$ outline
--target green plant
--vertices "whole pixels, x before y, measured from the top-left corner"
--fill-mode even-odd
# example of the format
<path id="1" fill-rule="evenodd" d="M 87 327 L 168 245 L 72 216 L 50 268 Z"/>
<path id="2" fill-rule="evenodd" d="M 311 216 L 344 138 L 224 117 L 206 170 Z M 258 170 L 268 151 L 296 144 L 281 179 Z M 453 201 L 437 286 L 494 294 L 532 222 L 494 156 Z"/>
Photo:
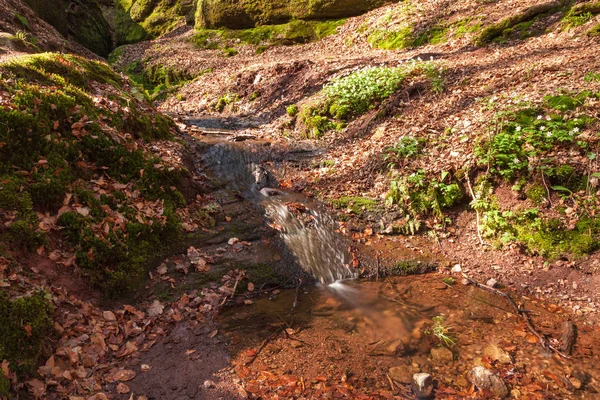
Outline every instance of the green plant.
<path id="1" fill-rule="evenodd" d="M 28 29 L 30 29 L 30 25 L 28 19 L 20 13 L 14 12 L 13 15 L 16 20 L 21 24 L 23 28 Z"/>
<path id="2" fill-rule="evenodd" d="M 464 197 L 464 192 L 457 182 L 452 181 L 451 175 L 447 172 L 442 173 L 440 179 L 429 179 L 422 169 L 408 176 L 402 176 L 396 179 L 392 180 L 390 190 L 387 197 L 387 204 L 399 204 L 405 207 L 405 208 L 411 216 L 416 217 L 430 213 L 445 224 L 446 221 L 443 214 L 443 209 L 449 208 L 461 201 Z M 450 183 L 445 183 L 445 181 L 450 181 Z"/>
<path id="3" fill-rule="evenodd" d="M 493 136 L 476 147 L 475 152 L 481 165 L 489 166 L 491 173 L 510 180 L 524 173 L 529 169 L 543 169 L 553 161 L 549 155 L 557 146 L 580 146 L 584 143 L 575 141 L 581 131 L 590 121 L 589 117 L 566 118 L 558 113 L 547 113 L 543 110 L 535 109 L 526 109 L 513 113 L 501 116 L 498 123 L 500 128 Z M 571 110 L 581 100 L 581 96 L 570 97 L 562 96 L 551 96 L 546 98 L 547 107 L 563 112 Z M 531 164 L 531 160 L 536 160 L 535 164 Z"/>
<path id="4" fill-rule="evenodd" d="M 220 98 L 218 100 L 215 106 L 215 110 L 219 112 L 223 112 L 227 106 L 236 102 L 239 100 L 239 96 L 237 94 L 233 94 L 229 93 L 230 94 L 226 94 Z"/>
<path id="5" fill-rule="evenodd" d="M 592 82 L 600 82 L 600 73 L 593 71 L 589 71 L 585 76 L 584 78 L 585 82 L 589 83 Z"/>
<path id="6" fill-rule="evenodd" d="M 421 155 L 421 154 L 426 142 L 425 138 L 417 138 L 403 135 L 395 145 L 386 149 L 384 156 L 384 160 L 387 164 L 387 169 L 395 169 L 398 165 L 402 165 L 409 159 Z"/>
<path id="7" fill-rule="evenodd" d="M 442 280 L 446 285 L 451 286 L 452 286 L 456 284 L 456 280 L 454 278 L 450 277 L 446 277 Z"/>
<path id="8" fill-rule="evenodd" d="M 294 117 L 298 114 L 299 110 L 297 106 L 297 105 L 294 104 L 287 107 L 286 108 L 286 112 L 290 117 Z"/>
<path id="9" fill-rule="evenodd" d="M 433 322 L 432 326 L 424 331 L 425 334 L 434 336 L 439 340 L 440 344 L 449 347 L 453 346 L 457 343 L 457 339 L 451 334 L 451 328 L 445 322 L 445 318 L 441 315 L 432 318 Z"/>

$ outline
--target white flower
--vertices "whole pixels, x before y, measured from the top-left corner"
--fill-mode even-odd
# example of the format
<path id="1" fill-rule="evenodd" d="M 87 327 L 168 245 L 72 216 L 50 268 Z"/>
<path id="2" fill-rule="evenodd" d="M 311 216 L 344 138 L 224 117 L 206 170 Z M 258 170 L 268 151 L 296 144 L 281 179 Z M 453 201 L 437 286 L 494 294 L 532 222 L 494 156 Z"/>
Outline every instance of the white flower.
<path id="1" fill-rule="evenodd" d="M 515 128 L 516 132 L 520 132 L 522 128 L 521 126 L 518 126 Z"/>
<path id="2" fill-rule="evenodd" d="M 550 131 L 546 133 L 546 135 L 549 139 L 552 135 L 552 134 Z"/>
<path id="3" fill-rule="evenodd" d="M 573 133 L 577 133 L 581 130 L 577 127 L 576 127 L 575 128 L 574 127 L 572 131 Z"/>
<path id="4" fill-rule="evenodd" d="M 519 164 L 521 162 L 518 158 L 514 158 L 512 161 L 514 162 L 512 163 Z"/>
<path id="5" fill-rule="evenodd" d="M 546 130 L 546 126 L 541 126 L 540 129 L 541 131 L 545 131 Z"/>
<path id="6" fill-rule="evenodd" d="M 537 118 L 537 120 L 540 120 L 544 117 L 542 115 L 538 115 Z"/>
<path id="7" fill-rule="evenodd" d="M 546 116 L 545 120 L 546 119 L 548 121 L 552 120 L 551 119 L 551 117 L 550 116 Z"/>

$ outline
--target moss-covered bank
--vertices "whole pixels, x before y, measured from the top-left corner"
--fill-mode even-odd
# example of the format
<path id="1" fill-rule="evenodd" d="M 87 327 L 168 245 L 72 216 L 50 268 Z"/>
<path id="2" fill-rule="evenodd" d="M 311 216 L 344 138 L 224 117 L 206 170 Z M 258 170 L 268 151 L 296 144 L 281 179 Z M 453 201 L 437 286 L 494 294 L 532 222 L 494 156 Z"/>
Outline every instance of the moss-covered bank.
<path id="1" fill-rule="evenodd" d="M 75 254 L 77 263 L 86 273 L 92 282 L 110 294 L 117 294 L 143 273 L 146 262 L 178 238 L 180 230 L 176 210 L 186 203 L 178 188 L 184 170 L 180 167 L 170 167 L 145 149 L 144 144 L 149 141 L 171 138 L 174 125 L 169 118 L 155 112 L 149 105 L 129 93 L 131 86 L 105 64 L 77 57 L 50 53 L 20 58 L 0 66 L 0 215 L 9 229 L 0 232 L 2 240 L 11 246 L 31 250 L 47 241 L 47 237 L 55 232 L 60 235 L 67 251 Z"/>

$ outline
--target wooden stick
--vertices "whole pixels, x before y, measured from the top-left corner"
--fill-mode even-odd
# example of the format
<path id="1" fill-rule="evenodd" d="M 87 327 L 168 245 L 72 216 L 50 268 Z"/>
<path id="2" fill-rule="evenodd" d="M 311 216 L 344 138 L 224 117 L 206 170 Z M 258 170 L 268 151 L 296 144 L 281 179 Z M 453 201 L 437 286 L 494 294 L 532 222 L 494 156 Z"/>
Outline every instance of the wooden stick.
<path id="1" fill-rule="evenodd" d="M 480 214 L 478 209 L 475 209 L 476 213 L 476 221 L 477 233 L 479 241 L 481 245 L 485 245 L 485 241 L 484 243 L 481 233 L 480 220 Z M 468 174 L 467 173 L 466 178 L 467 184 L 471 195 L 474 201 L 478 200 L 477 199 L 472 188 Z"/>
<path id="2" fill-rule="evenodd" d="M 535 328 L 528 312 L 520 308 L 509 295 L 501 291 L 486 285 L 479 283 L 462 272 L 462 276 L 478 288 L 485 290 L 505 298 L 514 310 L 524 321 L 529 331 L 537 337 L 538 341 L 542 347 L 550 349 L 563 358 L 570 359 L 570 357 L 552 346 L 547 341 Z"/>

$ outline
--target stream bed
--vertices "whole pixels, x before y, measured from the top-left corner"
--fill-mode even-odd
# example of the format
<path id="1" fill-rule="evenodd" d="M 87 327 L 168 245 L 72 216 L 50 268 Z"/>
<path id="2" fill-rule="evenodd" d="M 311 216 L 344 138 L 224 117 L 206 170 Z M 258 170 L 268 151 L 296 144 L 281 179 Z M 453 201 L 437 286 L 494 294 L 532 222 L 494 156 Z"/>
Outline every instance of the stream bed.
<path id="1" fill-rule="evenodd" d="M 205 160 L 206 168 L 241 198 L 262 210 L 266 222 L 279 232 L 283 242 L 301 269 L 315 281 L 298 279 L 295 289 L 274 288 L 224 309 L 215 321 L 226 338 L 237 378 L 241 384 L 241 397 L 272 399 L 295 398 L 494 398 L 507 397 L 529 399 L 597 398 L 600 387 L 600 347 L 595 339 L 598 329 L 581 318 L 574 322 L 576 339 L 566 358 L 540 345 L 537 337 L 503 297 L 462 280 L 458 273 L 453 280 L 436 272 L 417 275 L 378 277 L 371 280 L 356 279 L 359 273 L 352 265 L 348 239 L 337 231 L 334 220 L 322 205 L 299 194 L 277 188 L 277 182 L 265 165 L 272 167 L 285 161 L 273 144 L 255 141 L 250 137 L 221 131 L 203 139 L 209 146 Z M 514 299 L 533 319 L 536 329 L 557 349 L 563 345 L 566 326 L 570 318 L 557 306 L 522 297 Z M 415 384 L 416 377 L 427 378 L 420 386 Z M 382 247 L 394 252 L 394 247 L 384 242 Z"/>

